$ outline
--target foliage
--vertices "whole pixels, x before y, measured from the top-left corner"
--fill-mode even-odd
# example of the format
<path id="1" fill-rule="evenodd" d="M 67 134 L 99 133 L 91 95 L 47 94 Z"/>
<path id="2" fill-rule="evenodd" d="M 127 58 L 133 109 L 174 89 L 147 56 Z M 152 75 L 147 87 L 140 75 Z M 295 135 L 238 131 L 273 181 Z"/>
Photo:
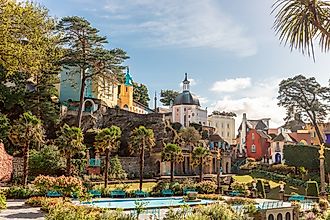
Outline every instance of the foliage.
<path id="1" fill-rule="evenodd" d="M 262 170 L 254 170 L 253 173 L 253 175 L 259 175 L 265 177 L 274 181 L 284 181 L 289 184 L 292 185 L 299 186 L 303 186 L 305 185 L 305 181 L 299 179 L 293 178 L 290 176 L 276 173 L 272 172 L 270 172 Z"/>
<path id="2" fill-rule="evenodd" d="M 287 164 L 273 164 L 275 165 L 271 165 L 268 170 L 271 172 L 274 172 L 279 173 L 285 175 L 290 174 L 294 174 L 295 170 L 295 167 L 286 165 Z"/>
<path id="3" fill-rule="evenodd" d="M 29 186 L 30 187 L 15 186 L 11 186 L 11 187 L 5 190 L 6 197 L 10 199 L 24 199 L 28 198 L 32 196 L 34 196 L 45 195 L 36 190 L 36 189 Z"/>
<path id="4" fill-rule="evenodd" d="M 201 199 L 205 199 L 216 200 L 222 201 L 226 200 L 220 195 L 216 194 L 199 194 L 198 193 L 197 198 Z"/>
<path id="5" fill-rule="evenodd" d="M 51 204 L 57 203 L 65 201 L 66 202 L 70 202 L 70 199 L 68 198 L 64 198 L 64 201 L 63 198 L 52 198 L 42 197 L 38 196 L 40 197 L 31 197 L 25 201 L 25 204 L 34 207 L 40 207 L 47 206 Z"/>
<path id="6" fill-rule="evenodd" d="M 139 155 L 140 173 L 139 172 L 140 178 L 140 190 L 142 190 L 143 176 L 144 165 L 145 151 L 149 151 L 156 145 L 155 140 L 154 133 L 152 129 L 147 129 L 147 128 L 143 126 L 138 126 L 140 127 L 137 127 L 131 132 L 130 137 L 129 145 L 129 149 L 131 153 L 134 153 Z"/>
<path id="7" fill-rule="evenodd" d="M 150 99 L 147 86 L 143 84 L 139 84 L 134 82 L 133 85 L 133 100 L 138 102 L 146 106 L 150 105 L 149 104 Z"/>
<path id="8" fill-rule="evenodd" d="M 105 128 L 99 131 L 95 138 L 95 147 L 96 151 L 101 153 L 105 153 L 106 158 L 105 167 L 105 188 L 107 187 L 108 183 L 109 162 L 110 153 L 115 151 L 117 150 L 120 143 L 121 131 L 120 127 L 114 126 L 109 127 L 111 128 Z"/>
<path id="9" fill-rule="evenodd" d="M 30 152 L 29 163 L 29 171 L 31 176 L 46 175 L 62 175 L 65 169 L 65 164 L 57 147 L 52 145 L 47 145 L 43 147 L 40 151 L 32 149 Z"/>
<path id="10" fill-rule="evenodd" d="M 328 103 L 330 102 L 330 87 L 326 87 L 322 86 L 318 83 L 314 77 L 308 78 L 302 75 L 298 75 L 294 77 L 286 79 L 281 81 L 279 88 L 278 105 L 284 107 L 287 111 L 287 115 L 286 119 L 287 121 L 295 117 L 297 114 L 311 121 L 312 124 L 315 128 L 318 137 L 320 141 L 320 143 L 324 143 L 323 136 L 318 126 L 318 123 L 323 121 L 327 116 L 330 107 Z"/>
<path id="11" fill-rule="evenodd" d="M 215 192 L 217 188 L 217 184 L 215 182 L 211 181 L 202 181 L 197 184 L 196 185 L 198 192 L 204 194 L 210 194 L 215 193 Z"/>
<path id="12" fill-rule="evenodd" d="M 31 2 L 25 1 L 14 1 L 0 0 L 0 20 L 2 21 L 0 25 L 0 34 L 1 38 L 0 43 L 0 67 L 3 67 L 6 71 L 6 75 L 10 75 L 24 73 L 34 76 L 44 72 L 53 72 L 57 71 L 59 66 L 56 63 L 59 59 L 61 55 L 61 49 L 58 45 L 58 35 L 54 32 L 56 23 L 54 19 L 49 16 L 46 9 Z"/>
<path id="13" fill-rule="evenodd" d="M 235 191 L 239 191 L 237 192 L 243 193 L 248 189 L 247 184 L 243 183 L 240 183 L 236 181 L 235 181 L 231 184 L 231 188 Z"/>
<path id="14" fill-rule="evenodd" d="M 121 164 L 120 160 L 117 155 L 116 156 L 111 158 L 110 161 L 109 177 L 112 179 L 119 180 L 123 180 L 127 178 L 127 174 L 125 170 L 122 168 L 122 164 Z"/>
<path id="15" fill-rule="evenodd" d="M 2 209 L 6 209 L 6 205 L 7 205 L 6 201 L 6 197 L 4 193 L 2 192 L 0 192 L 0 212 Z"/>
<path id="16" fill-rule="evenodd" d="M 71 74 L 80 75 L 81 82 L 80 85 L 80 92 L 79 107 L 77 119 L 77 127 L 81 127 L 82 110 L 85 94 L 84 96 L 87 81 L 92 79 L 94 84 L 104 87 L 105 84 L 117 82 L 120 74 L 121 76 L 123 67 L 121 65 L 127 57 L 126 52 L 120 49 L 115 49 L 109 50 L 105 49 L 105 45 L 108 43 L 105 37 L 99 35 L 99 30 L 95 28 L 84 18 L 76 16 L 71 17 L 63 17 L 59 23 L 58 29 L 62 35 L 62 41 L 66 48 L 65 54 L 62 60 L 63 65 L 71 68 Z"/>
<path id="17" fill-rule="evenodd" d="M 306 196 L 311 196 L 318 197 L 319 195 L 319 190 L 318 183 L 315 181 L 307 181 L 306 184 Z"/>
<path id="18" fill-rule="evenodd" d="M 189 127 L 182 129 L 180 132 L 180 136 L 183 140 L 185 144 L 185 145 L 192 146 L 196 146 L 202 138 L 199 132 L 193 127 Z"/>
<path id="19" fill-rule="evenodd" d="M 12 127 L 10 131 L 9 137 L 12 143 L 22 148 L 23 154 L 23 184 L 27 186 L 28 173 L 28 169 L 29 151 L 32 143 L 39 145 L 39 144 L 43 142 L 43 138 L 44 132 L 41 122 L 38 118 L 29 112 L 25 112 L 19 119 L 14 122 Z"/>
<path id="20" fill-rule="evenodd" d="M 259 180 L 261 179 L 257 180 L 256 189 L 257 187 L 258 196 L 260 196 L 262 198 L 266 199 L 266 195 L 265 188 L 263 180 Z"/>
<path id="21" fill-rule="evenodd" d="M 7 139 L 10 128 L 10 122 L 6 115 L 5 115 L 1 113 L 0 114 L 0 143 L 2 142 L 6 143 L 6 139 Z"/>
<path id="22" fill-rule="evenodd" d="M 275 15 L 274 28 L 281 42 L 285 44 L 288 43 L 291 49 L 299 49 L 303 54 L 312 55 L 314 59 L 314 40 L 318 40 L 320 46 L 323 51 L 328 52 L 330 48 L 330 22 L 328 18 L 329 14 L 330 6 L 329 2 L 322 0 L 316 1 L 306 0 L 308 1 L 294 0 L 276 0 L 273 6 L 273 13 L 277 12 Z"/>
<path id="23" fill-rule="evenodd" d="M 204 147 L 200 146 L 195 148 L 194 149 L 192 153 L 192 162 L 193 166 L 199 166 L 199 174 L 200 176 L 199 181 L 201 182 L 203 179 L 203 166 L 208 163 L 209 163 L 210 159 L 210 150 Z"/>
<path id="24" fill-rule="evenodd" d="M 73 177 L 69 176 L 69 177 L 62 176 L 58 177 L 43 176 L 39 175 L 33 182 L 33 183 L 37 189 L 41 192 L 45 193 L 48 191 L 56 191 L 62 194 L 62 195 L 70 197 L 73 194 L 71 193 L 75 193 L 79 194 L 83 191 L 83 187 L 82 182 L 80 179 Z"/>
<path id="25" fill-rule="evenodd" d="M 175 98 L 179 95 L 179 92 L 172 90 L 161 90 L 161 94 L 160 95 L 161 97 L 160 102 L 165 106 L 169 106 L 174 103 Z"/>
<path id="26" fill-rule="evenodd" d="M 231 198 L 227 200 L 226 201 L 227 204 L 232 205 L 243 205 L 256 204 L 256 201 L 252 199 L 248 198 L 236 197 L 232 197 L 234 198 Z"/>
<path id="27" fill-rule="evenodd" d="M 67 168 L 67 175 L 71 175 L 71 160 L 72 156 L 78 153 L 86 151 L 85 150 L 85 146 L 83 143 L 83 137 L 84 139 L 83 133 L 81 129 L 76 127 L 71 127 L 66 124 L 63 124 L 65 125 L 61 128 L 60 135 L 56 140 L 56 142 L 62 155 L 66 158 Z"/>
<path id="28" fill-rule="evenodd" d="M 183 162 L 183 157 L 182 150 L 178 145 L 169 143 L 163 148 L 162 155 L 162 160 L 165 161 L 169 161 L 171 164 L 171 182 L 173 182 L 174 178 L 174 164 L 177 163 Z"/>
<path id="29" fill-rule="evenodd" d="M 223 112 L 217 111 L 213 111 L 212 114 L 213 115 L 227 116 L 232 117 L 237 117 L 236 113 L 232 112 L 228 112 L 222 111 Z"/>
<path id="30" fill-rule="evenodd" d="M 183 185 L 178 182 L 171 182 L 164 180 L 162 181 L 158 181 L 156 185 L 152 188 L 152 190 L 151 194 L 154 196 L 159 196 L 161 195 L 161 191 L 165 189 L 171 189 L 174 193 L 174 195 L 182 195 Z"/>

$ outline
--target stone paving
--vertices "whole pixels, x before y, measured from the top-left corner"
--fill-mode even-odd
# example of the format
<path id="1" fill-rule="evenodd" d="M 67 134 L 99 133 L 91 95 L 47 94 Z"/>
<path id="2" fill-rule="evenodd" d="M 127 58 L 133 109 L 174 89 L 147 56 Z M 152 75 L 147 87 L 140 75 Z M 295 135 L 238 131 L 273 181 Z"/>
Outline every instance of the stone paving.
<path id="1" fill-rule="evenodd" d="M 7 209 L 0 212 L 0 219 L 21 220 L 29 220 L 33 219 L 38 220 L 44 220 L 44 212 L 41 211 L 40 208 L 36 208 L 24 205 L 24 200 L 7 200 Z"/>

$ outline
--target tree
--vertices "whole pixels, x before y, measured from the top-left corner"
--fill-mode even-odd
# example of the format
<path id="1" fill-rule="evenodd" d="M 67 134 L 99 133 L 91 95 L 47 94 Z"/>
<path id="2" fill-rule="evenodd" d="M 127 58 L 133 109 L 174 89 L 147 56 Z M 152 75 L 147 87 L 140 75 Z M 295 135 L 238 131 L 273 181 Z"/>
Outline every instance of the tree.
<path id="1" fill-rule="evenodd" d="M 63 36 L 62 41 L 67 49 L 64 56 L 62 63 L 65 66 L 74 69 L 72 70 L 78 69 L 80 76 L 81 82 L 77 83 L 80 85 L 80 90 L 79 107 L 77 117 L 77 126 L 81 128 L 82 110 L 87 79 L 97 82 L 117 82 L 119 77 L 122 73 L 123 68 L 121 65 L 128 57 L 122 49 L 114 49 L 110 50 L 104 49 L 104 46 L 107 42 L 106 37 L 99 35 L 99 30 L 91 26 L 89 22 L 83 18 L 75 16 L 71 17 L 66 17 L 62 18 L 58 26 L 59 31 L 61 32 Z M 75 70 L 73 74 L 77 74 Z"/>
<path id="2" fill-rule="evenodd" d="M 168 143 L 164 148 L 162 152 L 162 160 L 165 161 L 169 161 L 170 163 L 171 178 L 171 182 L 175 181 L 174 180 L 174 165 L 176 162 L 179 163 L 183 161 L 182 149 L 178 146 L 179 145 Z"/>
<path id="3" fill-rule="evenodd" d="M 183 140 L 185 144 L 191 147 L 193 147 L 197 145 L 202 138 L 199 132 L 193 127 L 189 127 L 185 128 L 180 131 L 180 135 Z"/>
<path id="4" fill-rule="evenodd" d="M 236 113 L 232 112 L 228 112 L 222 111 L 223 112 L 217 111 L 213 111 L 212 114 L 213 115 L 227 116 L 232 117 L 237 117 Z"/>
<path id="5" fill-rule="evenodd" d="M 60 69 L 56 62 L 62 55 L 61 49 L 58 45 L 59 41 L 59 36 L 55 32 L 56 21 L 48 15 L 48 11 L 44 8 L 37 5 L 31 2 L 25 1 L 16 1 L 0 0 L 0 54 L 0 65 L 6 72 L 6 76 L 22 73 L 26 73 L 30 76 L 35 76 L 45 72 L 56 72 Z"/>
<path id="6" fill-rule="evenodd" d="M 7 139 L 9 130 L 10 130 L 10 123 L 8 118 L 4 114 L 0 113 L 0 143 L 5 141 Z"/>
<path id="7" fill-rule="evenodd" d="M 179 94 L 179 92 L 172 90 L 163 90 L 162 89 L 160 97 L 161 96 L 160 102 L 165 106 L 170 106 L 172 102 L 172 105 L 175 99 Z"/>
<path id="8" fill-rule="evenodd" d="M 154 133 L 152 129 L 148 129 L 144 126 L 140 126 L 136 128 L 131 132 L 130 139 L 129 148 L 131 153 L 134 153 L 139 155 L 140 173 L 139 172 L 140 178 L 140 180 L 139 189 L 142 190 L 144 165 L 145 151 L 149 151 L 155 146 L 155 142 Z"/>
<path id="9" fill-rule="evenodd" d="M 274 4 L 272 13 L 276 13 L 273 29 L 274 28 L 281 42 L 289 45 L 291 49 L 297 49 L 304 54 L 307 53 L 308 57 L 312 55 L 315 61 L 314 50 L 314 41 L 318 40 L 320 47 L 324 52 L 328 52 L 330 48 L 330 21 L 329 16 L 330 4 L 328 1 L 320 0 L 277 0 Z"/>
<path id="10" fill-rule="evenodd" d="M 150 100 L 150 99 L 147 86 L 143 84 L 139 84 L 134 82 L 133 85 L 133 97 L 134 101 L 136 101 L 146 106 L 150 105 L 148 104 Z"/>
<path id="11" fill-rule="evenodd" d="M 195 148 L 194 149 L 192 153 L 192 158 L 194 166 L 199 166 L 199 174 L 200 176 L 199 181 L 201 182 L 203 179 L 203 166 L 208 163 L 209 163 L 210 157 L 210 150 L 204 147 L 200 146 Z"/>
<path id="12" fill-rule="evenodd" d="M 96 151 L 103 153 L 105 153 L 106 158 L 105 171 L 105 189 L 108 185 L 108 179 L 109 165 L 109 161 L 110 153 L 117 150 L 120 143 L 121 131 L 120 127 L 114 126 L 109 127 L 111 128 L 105 128 L 99 131 L 95 138 L 96 142 L 95 143 L 95 147 Z"/>
<path id="13" fill-rule="evenodd" d="M 279 88 L 278 105 L 283 107 L 287 109 L 287 114 L 286 121 L 294 119 L 297 114 L 304 118 L 309 119 L 315 128 L 318 137 L 320 141 L 320 143 L 324 143 L 323 135 L 320 130 L 318 124 L 325 119 L 330 108 L 329 104 L 330 100 L 330 88 L 321 86 L 314 77 L 309 78 L 299 75 L 292 78 L 289 78 L 280 82 Z"/>
<path id="14" fill-rule="evenodd" d="M 41 121 L 35 116 L 28 112 L 25 112 L 19 119 L 14 122 L 9 134 L 9 137 L 12 143 L 15 145 L 22 147 L 23 153 L 23 183 L 25 187 L 27 185 L 28 175 L 28 169 L 29 153 L 30 147 L 32 143 L 38 144 L 43 142 L 44 132 Z"/>
<path id="15" fill-rule="evenodd" d="M 66 158 L 66 172 L 67 176 L 71 176 L 71 159 L 75 154 L 86 151 L 85 150 L 85 146 L 83 143 L 84 138 L 83 133 L 81 129 L 76 127 L 70 127 L 70 126 L 66 124 L 65 123 L 61 129 L 59 137 L 56 140 L 56 142 L 62 155 Z"/>
<path id="16" fill-rule="evenodd" d="M 110 159 L 110 165 L 109 174 L 110 178 L 120 180 L 126 179 L 127 178 L 127 174 L 125 170 L 122 167 L 122 165 L 119 158 L 118 159 L 118 154 Z"/>

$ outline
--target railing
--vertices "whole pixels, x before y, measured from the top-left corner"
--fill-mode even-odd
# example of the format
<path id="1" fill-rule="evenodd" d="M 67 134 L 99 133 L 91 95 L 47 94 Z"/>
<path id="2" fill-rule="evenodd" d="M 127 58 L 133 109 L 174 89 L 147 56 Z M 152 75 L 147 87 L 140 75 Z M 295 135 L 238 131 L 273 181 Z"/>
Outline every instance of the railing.
<path id="1" fill-rule="evenodd" d="M 100 159 L 89 159 L 89 166 L 92 167 L 100 167 L 101 163 Z"/>

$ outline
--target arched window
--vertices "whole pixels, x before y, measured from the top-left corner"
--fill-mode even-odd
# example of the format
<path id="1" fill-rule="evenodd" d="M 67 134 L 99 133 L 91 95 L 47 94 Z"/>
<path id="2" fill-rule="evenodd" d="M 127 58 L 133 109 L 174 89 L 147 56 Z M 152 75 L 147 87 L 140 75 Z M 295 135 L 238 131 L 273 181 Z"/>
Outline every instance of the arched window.
<path id="1" fill-rule="evenodd" d="M 253 144 L 251 147 L 251 152 L 254 153 L 256 152 L 256 146 Z"/>
<path id="2" fill-rule="evenodd" d="M 273 214 L 271 214 L 268 216 L 268 220 L 274 220 L 274 218 Z"/>
<path id="3" fill-rule="evenodd" d="M 285 220 L 291 220 L 291 213 L 289 212 L 287 212 L 285 216 Z"/>
<path id="4" fill-rule="evenodd" d="M 254 133 L 253 132 L 251 136 L 252 140 L 253 142 L 255 138 L 255 137 Z"/>
<path id="5" fill-rule="evenodd" d="M 283 217 L 281 213 L 280 212 L 277 216 L 277 220 L 283 220 Z"/>

